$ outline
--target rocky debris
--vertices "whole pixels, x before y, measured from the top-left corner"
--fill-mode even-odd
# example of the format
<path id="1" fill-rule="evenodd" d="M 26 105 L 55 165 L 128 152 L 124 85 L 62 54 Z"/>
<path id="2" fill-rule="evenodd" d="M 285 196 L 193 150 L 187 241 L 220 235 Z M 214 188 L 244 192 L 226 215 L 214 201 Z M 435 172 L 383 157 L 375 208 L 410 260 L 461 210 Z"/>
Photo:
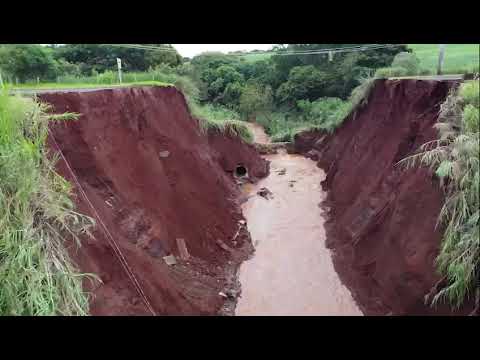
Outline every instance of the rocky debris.
<path id="1" fill-rule="evenodd" d="M 222 241 L 223 240 L 217 239 L 216 242 L 217 245 L 222 249 L 229 252 L 231 251 L 231 248 Z"/>
<path id="2" fill-rule="evenodd" d="M 280 142 L 276 143 L 269 143 L 265 144 L 261 143 L 255 143 L 254 145 L 260 154 L 265 155 L 277 154 L 279 149 L 287 149 L 287 147 L 292 144 L 291 143 L 285 142 Z"/>
<path id="3" fill-rule="evenodd" d="M 240 220 L 237 222 L 241 225 L 245 225 L 246 223 L 246 221 L 244 220 Z"/>
<path id="4" fill-rule="evenodd" d="M 161 151 L 159 154 L 159 155 L 161 158 L 165 158 L 169 157 L 170 153 L 169 151 Z"/>
<path id="5" fill-rule="evenodd" d="M 164 257 L 163 258 L 165 262 L 168 266 L 176 265 L 177 263 L 176 257 L 173 255 L 169 255 Z"/>
<path id="6" fill-rule="evenodd" d="M 306 153 L 306 157 L 309 158 L 314 161 L 318 161 L 319 159 L 319 155 L 320 155 L 318 151 L 313 149 Z"/>
<path id="7" fill-rule="evenodd" d="M 277 171 L 278 176 L 279 175 L 285 175 L 286 173 L 286 168 L 283 168 Z"/>
<path id="8" fill-rule="evenodd" d="M 273 193 L 268 189 L 264 187 L 262 187 L 258 192 L 257 190 L 257 194 L 263 197 L 268 200 L 272 198 L 273 198 Z"/>

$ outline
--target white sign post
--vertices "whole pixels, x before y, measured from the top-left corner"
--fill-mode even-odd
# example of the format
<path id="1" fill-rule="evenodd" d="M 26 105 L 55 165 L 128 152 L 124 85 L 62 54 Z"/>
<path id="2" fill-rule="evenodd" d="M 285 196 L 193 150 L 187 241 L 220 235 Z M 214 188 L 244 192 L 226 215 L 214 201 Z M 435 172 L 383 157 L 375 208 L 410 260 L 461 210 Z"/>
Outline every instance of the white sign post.
<path id="1" fill-rule="evenodd" d="M 0 87 L 4 88 L 3 87 L 3 81 L 1 71 L 0 72 Z"/>
<path id="2" fill-rule="evenodd" d="M 121 59 L 119 58 L 117 58 L 117 62 L 118 72 L 119 82 L 122 83 L 122 78 L 121 63 Z"/>

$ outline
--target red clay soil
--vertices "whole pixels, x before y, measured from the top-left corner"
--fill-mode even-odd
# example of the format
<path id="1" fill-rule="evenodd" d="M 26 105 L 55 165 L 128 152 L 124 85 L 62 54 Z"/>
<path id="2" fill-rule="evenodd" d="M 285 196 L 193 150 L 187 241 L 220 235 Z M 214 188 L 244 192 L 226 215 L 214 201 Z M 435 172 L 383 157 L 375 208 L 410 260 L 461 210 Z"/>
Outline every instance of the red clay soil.
<path id="1" fill-rule="evenodd" d="M 268 166 L 253 147 L 239 140 L 219 134 L 202 135 L 198 123 L 189 113 L 183 95 L 173 87 L 138 87 L 83 92 L 47 93 L 40 96 L 41 100 L 51 103 L 58 114 L 67 111 L 81 113 L 80 120 L 51 126 L 52 133 L 90 200 L 121 250 L 156 313 L 162 315 L 195 315 L 232 314 L 239 290 L 237 271 L 240 264 L 252 254 L 253 249 L 248 231 L 238 224 L 243 218 L 237 199 L 239 192 L 231 173 L 239 162 L 245 165 L 251 174 L 259 178 L 268 175 Z M 151 315 L 114 253 L 98 221 L 91 239 L 85 238 L 80 249 L 70 248 L 74 259 L 82 271 L 97 274 L 104 283 L 85 282 L 86 289 L 93 292 L 90 309 L 92 315 Z M 75 186 L 78 210 L 93 217 L 92 211 Z M 177 238 L 183 238 L 191 258 L 181 260 Z M 63 161 L 58 162 L 58 171 L 73 184 L 72 176 Z M 177 265 L 168 266 L 162 257 L 171 254 L 176 255 Z M 219 291 L 227 294 L 228 298 L 220 296 Z M 50 146 L 55 147 L 50 137 Z"/>
<path id="2" fill-rule="evenodd" d="M 345 285 L 349 288 L 362 311 L 368 315 L 447 315 L 452 313 L 447 305 L 442 305 L 434 309 L 424 304 L 424 297 L 440 279 L 435 270 L 434 260 L 438 254 L 442 236 L 442 228 L 434 228 L 445 196 L 432 172 L 425 168 L 407 170 L 394 165 L 400 160 L 411 154 L 424 143 L 437 137 L 437 133 L 433 126 L 437 119 L 440 104 L 444 101 L 449 91 L 456 83 L 452 82 L 405 80 L 399 81 L 377 80 L 369 98 L 368 104 L 349 117 L 341 128 L 330 136 L 317 132 L 305 132 L 295 137 L 295 149 L 315 160 L 328 174 L 322 185 L 329 192 L 326 201 L 322 204 L 327 210 L 327 246 L 332 249 L 335 267 Z M 456 313 L 463 314 L 468 313 L 468 304 Z"/>

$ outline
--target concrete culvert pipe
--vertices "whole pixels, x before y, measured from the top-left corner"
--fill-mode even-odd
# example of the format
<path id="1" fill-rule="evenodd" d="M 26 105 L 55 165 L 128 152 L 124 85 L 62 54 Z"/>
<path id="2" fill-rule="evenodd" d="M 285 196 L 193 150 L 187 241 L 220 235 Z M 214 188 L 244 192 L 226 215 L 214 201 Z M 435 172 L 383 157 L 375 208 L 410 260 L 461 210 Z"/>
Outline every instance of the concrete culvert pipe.
<path id="1" fill-rule="evenodd" d="M 235 176 L 238 177 L 246 177 L 248 176 L 248 172 L 246 167 L 242 165 L 237 165 L 235 169 Z"/>

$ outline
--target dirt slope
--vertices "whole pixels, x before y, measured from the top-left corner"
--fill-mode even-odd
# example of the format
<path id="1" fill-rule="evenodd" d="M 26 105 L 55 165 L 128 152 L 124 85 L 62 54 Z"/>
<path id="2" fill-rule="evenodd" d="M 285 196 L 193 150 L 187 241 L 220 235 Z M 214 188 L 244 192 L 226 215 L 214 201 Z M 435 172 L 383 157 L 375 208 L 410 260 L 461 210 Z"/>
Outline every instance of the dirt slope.
<path id="1" fill-rule="evenodd" d="M 402 80 L 398 81 L 388 81 L 378 80 L 369 98 L 368 104 L 346 120 L 343 126 L 331 137 L 317 132 L 307 132 L 298 135 L 295 140 L 296 149 L 317 161 L 319 166 L 327 172 L 326 180 L 322 182 L 324 189 L 328 190 L 328 196 L 323 205 L 328 208 L 327 234 L 328 244 L 333 250 L 335 267 L 342 280 L 349 288 L 364 313 L 373 315 L 388 314 L 450 314 L 449 308 L 443 305 L 434 310 L 424 304 L 424 296 L 439 279 L 434 268 L 434 259 L 438 253 L 442 230 L 434 228 L 444 199 L 444 195 L 432 173 L 425 168 L 406 170 L 393 166 L 425 142 L 436 138 L 436 130 L 431 126 L 436 122 L 439 106 L 443 102 L 454 82 Z M 465 308 L 458 311 L 465 314 Z"/>
<path id="2" fill-rule="evenodd" d="M 86 92 L 50 93 L 40 95 L 41 100 L 51 103 L 56 112 L 72 111 L 82 114 L 78 121 L 52 127 L 53 135 L 106 226 L 119 246 L 157 314 L 204 314 L 231 313 L 235 297 L 228 301 L 217 293 L 238 287 L 236 272 L 240 263 L 252 253 L 252 247 L 248 232 L 239 228 L 238 220 L 244 219 L 236 199 L 239 192 L 230 173 L 238 162 L 246 165 L 253 176 L 260 177 L 267 175 L 268 166 L 252 147 L 236 139 L 226 138 L 220 134 L 201 135 L 196 119 L 191 119 L 183 95 L 172 87 L 139 87 Z M 87 283 L 87 287 L 92 290 L 91 313 L 95 315 L 130 314 L 150 314 L 114 254 L 101 227 L 97 225 L 93 239 L 86 240 L 79 251 L 71 250 L 82 271 L 96 273 L 103 280 L 103 285 Z M 183 238 L 191 256 L 188 261 L 180 259 L 177 238 Z M 94 216 L 84 199 L 78 195 L 77 200 L 80 211 Z M 64 162 L 59 161 L 59 170 L 68 180 L 73 179 Z M 177 265 L 168 266 L 162 258 L 173 253 L 177 259 Z M 223 241 L 225 250 L 217 244 L 217 240 Z"/>

